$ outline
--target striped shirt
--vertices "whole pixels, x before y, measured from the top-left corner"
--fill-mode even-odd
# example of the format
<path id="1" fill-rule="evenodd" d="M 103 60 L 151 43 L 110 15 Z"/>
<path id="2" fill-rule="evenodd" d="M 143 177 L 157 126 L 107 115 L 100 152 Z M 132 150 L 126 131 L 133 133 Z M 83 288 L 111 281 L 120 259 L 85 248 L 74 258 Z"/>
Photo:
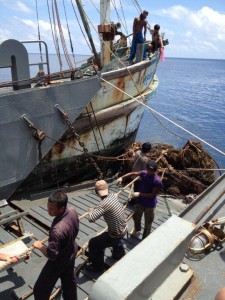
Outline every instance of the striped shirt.
<path id="1" fill-rule="evenodd" d="M 104 219 L 108 226 L 108 231 L 109 235 L 113 238 L 122 238 L 125 234 L 127 231 L 127 224 L 124 212 L 122 207 L 114 193 L 112 193 L 102 200 L 100 204 L 91 211 L 90 210 L 89 217 L 89 221 L 92 222 L 97 221 L 95 220 L 99 219 L 102 215 Z"/>

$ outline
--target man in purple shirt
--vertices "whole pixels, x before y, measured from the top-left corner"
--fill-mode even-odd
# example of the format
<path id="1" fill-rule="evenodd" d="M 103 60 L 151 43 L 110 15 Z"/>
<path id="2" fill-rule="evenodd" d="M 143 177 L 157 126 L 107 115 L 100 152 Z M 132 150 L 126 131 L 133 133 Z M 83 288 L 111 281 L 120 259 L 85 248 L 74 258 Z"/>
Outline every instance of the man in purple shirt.
<path id="1" fill-rule="evenodd" d="M 73 208 L 67 208 L 68 196 L 62 191 L 57 191 L 49 196 L 47 207 L 49 215 L 55 217 L 50 228 L 49 235 L 48 246 L 46 247 L 39 241 L 34 242 L 34 247 L 40 250 L 48 259 L 37 280 L 34 287 L 34 296 L 35 300 L 48 300 L 57 281 L 60 277 L 61 281 L 64 300 L 77 300 L 77 292 L 76 277 L 74 271 L 74 266 L 77 249 L 77 245 L 75 241 L 79 230 L 79 219 L 76 210 Z"/>
<path id="2" fill-rule="evenodd" d="M 131 236 L 135 236 L 139 232 L 141 231 L 141 219 L 144 212 L 145 223 L 143 235 L 142 240 L 150 234 L 151 230 L 152 223 L 154 219 L 154 212 L 157 202 L 157 198 L 156 196 L 163 187 L 161 180 L 159 176 L 154 173 L 157 169 L 157 165 L 155 161 L 150 160 L 146 165 L 146 169 L 138 172 L 134 172 L 128 173 L 124 175 L 117 180 L 117 183 L 121 183 L 123 179 L 132 176 L 140 176 L 140 183 L 137 189 L 137 192 L 133 192 L 133 198 L 136 198 L 133 218 L 134 222 L 134 227 L 130 234 Z"/>

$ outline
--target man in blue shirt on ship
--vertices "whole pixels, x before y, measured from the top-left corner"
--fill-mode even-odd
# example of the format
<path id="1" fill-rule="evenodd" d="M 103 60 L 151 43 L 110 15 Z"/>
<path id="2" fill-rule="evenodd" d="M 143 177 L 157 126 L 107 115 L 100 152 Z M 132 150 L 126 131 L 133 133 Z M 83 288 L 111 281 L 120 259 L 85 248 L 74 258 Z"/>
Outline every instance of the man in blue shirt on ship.
<path id="1" fill-rule="evenodd" d="M 130 50 L 130 55 L 127 61 L 131 61 L 134 59 L 136 52 L 136 48 L 138 43 L 143 43 L 146 41 L 147 23 L 146 19 L 148 15 L 148 12 L 144 10 L 140 15 L 140 16 L 135 18 L 133 24 L 133 35 L 132 44 Z M 145 49 L 144 52 L 143 58 L 144 60 L 147 58 L 146 51 Z M 143 37 L 142 31 L 144 27 L 144 35 Z"/>
<path id="2" fill-rule="evenodd" d="M 142 239 L 146 238 L 150 234 L 151 230 L 152 223 L 154 219 L 154 213 L 157 202 L 157 195 L 163 187 L 160 177 L 155 173 L 157 169 L 157 165 L 155 161 L 151 160 L 146 163 L 146 169 L 138 172 L 132 172 L 128 173 L 117 179 L 117 184 L 121 183 L 123 179 L 133 176 L 140 176 L 140 182 L 136 192 L 133 193 L 132 198 L 137 198 L 134 207 L 134 213 L 133 217 L 134 223 L 134 227 L 130 234 L 131 236 L 135 236 L 139 232 L 141 231 L 141 219 L 144 212 L 145 221 L 144 230 Z"/>

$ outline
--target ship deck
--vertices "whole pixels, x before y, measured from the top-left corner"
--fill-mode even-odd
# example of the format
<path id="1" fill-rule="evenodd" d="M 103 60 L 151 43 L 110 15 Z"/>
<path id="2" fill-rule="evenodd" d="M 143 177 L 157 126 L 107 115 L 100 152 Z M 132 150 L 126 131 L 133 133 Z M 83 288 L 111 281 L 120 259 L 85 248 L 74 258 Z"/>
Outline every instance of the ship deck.
<path id="1" fill-rule="evenodd" d="M 7 300 L 14 299 L 13 292 L 18 296 L 22 296 L 32 289 L 37 278 L 47 259 L 37 250 L 33 250 L 31 259 L 30 259 L 0 273 L 0 296 L 1 300 Z M 23 217 L 23 224 L 26 231 L 34 234 L 35 239 L 42 240 L 48 235 L 48 231 L 51 225 L 53 218 L 48 215 L 46 204 L 47 204 L 47 194 L 41 194 L 39 195 L 32 195 L 29 200 L 15 200 L 11 202 L 15 209 L 22 211 L 29 211 L 29 215 Z M 168 197 L 163 195 L 158 197 L 158 204 L 152 230 L 154 230 L 167 220 L 173 214 L 179 215 L 187 206 L 181 200 Z M 73 191 L 67 192 L 69 199 L 69 206 L 74 206 L 80 216 L 85 213 L 88 209 L 97 205 L 100 201 L 98 197 L 95 193 L 93 187 L 77 191 Z M 106 224 L 102 218 L 93 223 L 91 223 L 85 218 L 80 221 L 80 230 L 77 238 L 77 242 L 80 248 L 99 232 L 105 228 Z M 90 293 L 94 283 L 101 274 L 86 271 L 85 269 L 82 269 L 77 277 L 78 291 L 78 300 L 86 299 Z M 127 234 L 123 240 L 126 253 L 133 249 L 137 244 L 141 242 L 141 235 L 137 237 L 131 237 Z M 14 233 L 0 227 L 0 245 L 5 244 L 17 237 Z M 106 269 L 110 268 L 116 261 L 111 258 L 111 249 L 106 249 L 105 254 L 105 265 Z M 119 196 L 119 200 L 123 206 L 126 202 L 128 197 L 128 191 L 123 191 Z M 76 259 L 75 269 L 79 268 L 84 261 L 86 257 L 82 255 Z M 111 192 L 118 192 L 119 188 L 112 182 L 109 186 Z M 132 207 L 128 207 L 125 211 L 127 218 L 132 211 Z M 128 223 L 129 232 L 131 230 L 133 223 L 132 218 Z M 60 286 L 60 281 L 56 283 L 55 290 Z M 34 299 L 33 294 L 26 299 Z M 28 247 L 32 245 L 33 242 L 29 242 Z M 1 211 L 7 210 L 7 206 Z M 61 299 L 60 295 L 55 299 Z"/>

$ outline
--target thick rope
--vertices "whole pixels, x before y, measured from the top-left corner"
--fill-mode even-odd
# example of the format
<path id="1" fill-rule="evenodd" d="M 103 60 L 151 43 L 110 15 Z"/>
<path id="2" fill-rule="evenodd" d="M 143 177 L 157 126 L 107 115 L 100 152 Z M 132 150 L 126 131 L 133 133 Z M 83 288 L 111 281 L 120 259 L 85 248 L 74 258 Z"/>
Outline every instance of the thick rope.
<path id="1" fill-rule="evenodd" d="M 88 246 L 89 242 L 87 242 L 81 246 L 80 250 L 77 252 L 76 257 L 76 258 L 81 255 L 84 255 L 84 253 L 86 250 Z M 49 300 L 53 300 L 62 290 L 62 287 L 59 287 L 53 294 L 52 292 L 51 298 L 50 296 Z M 75 271 L 76 274 L 80 272 L 80 271 L 85 265 L 88 261 L 90 259 L 86 258 L 82 264 L 82 266 L 77 268 Z M 108 227 L 105 227 L 104 229 L 96 234 L 96 236 L 98 236 L 103 233 L 107 231 L 108 229 Z M 128 217 L 127 217 L 126 221 L 128 222 L 131 218 L 133 216 L 133 212 L 132 211 Z M 127 187 L 133 184 L 134 181 L 138 179 L 138 176 L 136 179 L 129 183 L 126 187 Z M 123 210 L 125 210 L 127 206 L 127 203 L 123 208 Z M 124 187 L 122 190 L 123 190 L 126 188 Z M 89 214 L 89 212 L 86 213 Z M 118 196 L 118 193 L 117 194 Z M 129 201 L 129 198 L 128 199 Z M 128 201 L 127 202 L 128 204 Z"/>
<path id="2" fill-rule="evenodd" d="M 149 106 L 142 102 L 136 98 L 135 98 L 129 94 L 122 90 L 116 86 L 114 85 L 110 82 L 101 77 L 101 81 L 102 80 L 112 86 L 118 90 L 122 92 L 149 110 L 149 111 L 154 113 L 158 115 L 169 122 L 181 129 L 187 133 L 201 141 L 203 143 L 212 148 L 218 152 L 224 155 L 225 155 L 225 152 L 215 147 L 211 144 L 207 142 L 195 134 L 181 126 L 173 121 L 162 114 L 158 112 Z M 186 140 L 188 140 L 187 138 Z"/>
<path id="3" fill-rule="evenodd" d="M 73 65 L 68 52 L 64 36 L 61 24 L 61 22 L 58 9 L 57 0 L 54 0 L 54 4 L 55 10 L 57 21 L 60 37 L 61 42 L 65 57 L 68 65 L 71 70 L 74 70 Z"/>
<path id="4" fill-rule="evenodd" d="M 56 52 L 58 59 L 60 68 L 60 72 L 62 72 L 62 63 L 60 51 L 58 41 L 57 33 L 55 24 L 55 20 L 53 4 L 52 2 L 52 14 L 53 20 L 53 24 L 52 26 L 52 21 L 51 16 L 49 4 L 48 0 L 47 0 L 47 4 L 49 17 L 51 29 L 53 39 L 55 47 Z"/>

